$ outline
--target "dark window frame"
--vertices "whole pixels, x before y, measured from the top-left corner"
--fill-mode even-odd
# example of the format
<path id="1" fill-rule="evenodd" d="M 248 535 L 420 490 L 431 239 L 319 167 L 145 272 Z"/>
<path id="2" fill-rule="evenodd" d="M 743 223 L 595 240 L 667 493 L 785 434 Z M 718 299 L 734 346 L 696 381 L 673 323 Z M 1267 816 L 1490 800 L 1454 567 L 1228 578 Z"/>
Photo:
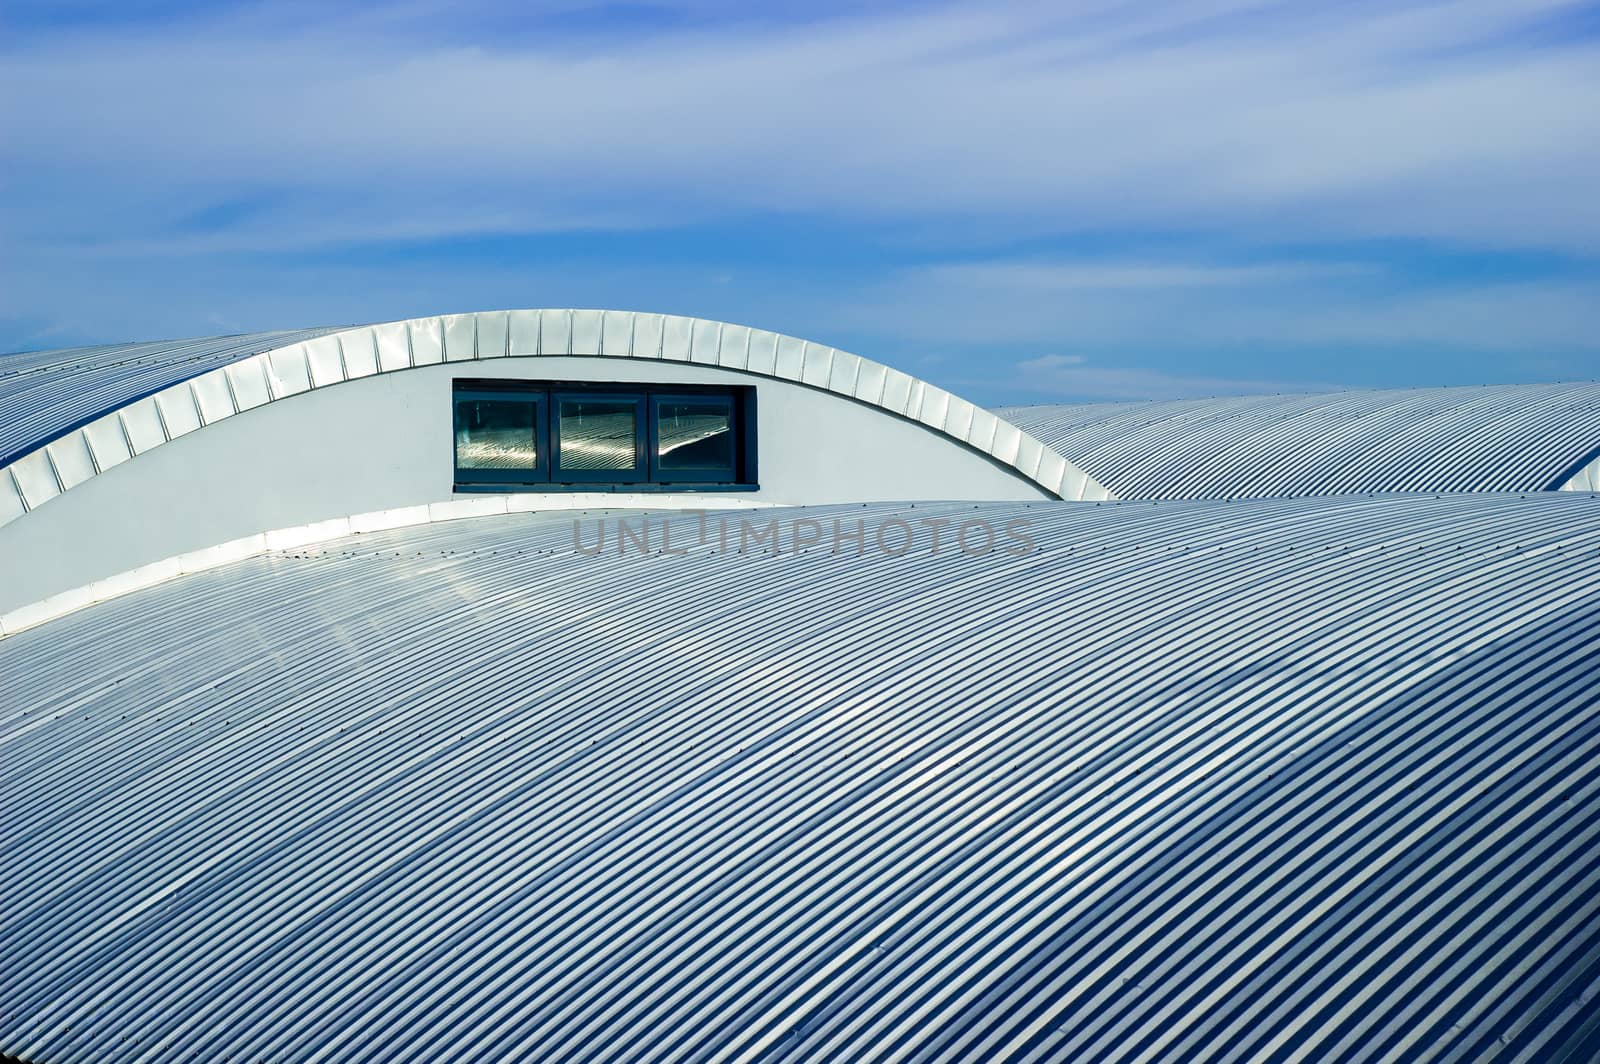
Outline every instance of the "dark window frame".
<path id="1" fill-rule="evenodd" d="M 451 442 L 453 466 L 457 483 L 513 487 L 525 484 L 537 484 L 548 481 L 551 462 L 548 391 L 520 388 L 489 389 L 469 387 L 453 389 L 451 402 L 452 422 Z M 458 404 L 464 401 L 525 402 L 534 407 L 534 443 L 536 459 L 533 469 L 492 469 L 461 466 L 458 449 L 459 433 L 457 428 Z"/>
<path id="2" fill-rule="evenodd" d="M 746 492 L 760 490 L 755 386 L 633 382 L 460 379 L 452 382 L 452 446 L 454 493 L 504 492 Z M 464 398 L 494 400 L 520 397 L 535 403 L 537 463 L 534 471 L 464 469 L 454 463 L 457 402 Z M 620 398 L 640 403 L 635 436 L 637 471 L 562 470 L 559 459 L 559 402 L 564 398 Z M 681 471 L 659 469 L 659 400 L 693 401 L 710 397 L 724 398 L 730 402 L 734 462 L 732 468 L 710 467 Z"/>
<path id="3" fill-rule="evenodd" d="M 738 483 L 741 460 L 739 442 L 747 436 L 742 425 L 738 397 L 731 394 L 713 394 L 663 390 L 652 392 L 648 398 L 648 415 L 647 448 L 649 464 L 649 481 L 662 484 Z M 730 436 L 730 461 L 725 465 L 693 466 L 665 469 L 661 466 L 660 409 L 664 403 L 721 403 L 726 405 Z"/>
<path id="4" fill-rule="evenodd" d="M 649 479 L 646 445 L 648 434 L 647 396 L 641 391 L 553 388 L 549 392 L 550 398 L 552 447 L 550 481 L 558 485 L 619 484 L 637 484 Z M 563 402 L 585 402 L 631 404 L 634 410 L 634 463 L 632 470 L 614 469 L 565 469 L 561 463 L 561 427 Z"/>

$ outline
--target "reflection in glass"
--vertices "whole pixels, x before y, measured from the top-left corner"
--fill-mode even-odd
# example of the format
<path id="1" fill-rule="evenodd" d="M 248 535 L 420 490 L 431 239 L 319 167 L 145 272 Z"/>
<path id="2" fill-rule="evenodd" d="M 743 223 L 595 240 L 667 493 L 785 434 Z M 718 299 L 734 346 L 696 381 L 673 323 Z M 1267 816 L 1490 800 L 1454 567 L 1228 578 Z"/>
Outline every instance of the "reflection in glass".
<path id="1" fill-rule="evenodd" d="M 658 447 L 658 467 L 664 470 L 685 469 L 731 469 L 734 463 L 730 404 L 721 400 L 663 400 L 657 407 Z"/>
<path id="2" fill-rule="evenodd" d="M 559 464 L 562 469 L 574 471 L 603 470 L 631 471 L 637 468 L 636 440 L 638 432 L 636 403 L 628 400 L 580 399 L 563 399 L 559 405 Z"/>
<path id="3" fill-rule="evenodd" d="M 456 465 L 462 469 L 533 470 L 537 465 L 537 450 L 535 440 L 535 406 L 531 401 L 510 399 L 503 400 L 474 399 L 456 401 Z"/>

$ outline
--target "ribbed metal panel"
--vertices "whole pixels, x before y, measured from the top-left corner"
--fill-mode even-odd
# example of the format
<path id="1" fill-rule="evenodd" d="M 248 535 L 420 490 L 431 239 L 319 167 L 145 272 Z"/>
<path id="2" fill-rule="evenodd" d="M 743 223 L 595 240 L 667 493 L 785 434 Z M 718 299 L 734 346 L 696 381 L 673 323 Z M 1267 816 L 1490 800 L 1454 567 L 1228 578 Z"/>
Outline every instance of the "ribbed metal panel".
<path id="1" fill-rule="evenodd" d="M 1252 498 L 1399 491 L 1520 491 L 1561 489 L 1600 448 L 1600 382 L 1564 384 L 1339 392 L 1313 395 L 1264 396 L 1176 401 L 1002 408 L 996 412 L 1062 453 L 1122 499 Z"/>
<path id="2" fill-rule="evenodd" d="M 325 328 L 0 355 L 0 468 L 101 416 L 169 386 L 262 351 L 334 332 Z"/>
<path id="3" fill-rule="evenodd" d="M 40 1061 L 515 1059 L 1593 1059 L 1600 974 L 1600 498 L 1551 494 L 1164 504 L 859 507 L 746 516 L 852 522 L 914 524 L 920 546 L 903 557 L 720 551 L 715 535 L 685 556 L 576 555 L 568 521 L 510 516 L 382 532 L 183 577 L 0 640 L 0 808 L 6 810 L 0 948 L 0 1050 Z M 952 547 L 956 521 L 1025 521 L 1038 553 L 971 557 Z M 674 522 L 674 548 L 695 542 L 695 518 Z M 924 519 L 951 518 L 933 556 Z"/>

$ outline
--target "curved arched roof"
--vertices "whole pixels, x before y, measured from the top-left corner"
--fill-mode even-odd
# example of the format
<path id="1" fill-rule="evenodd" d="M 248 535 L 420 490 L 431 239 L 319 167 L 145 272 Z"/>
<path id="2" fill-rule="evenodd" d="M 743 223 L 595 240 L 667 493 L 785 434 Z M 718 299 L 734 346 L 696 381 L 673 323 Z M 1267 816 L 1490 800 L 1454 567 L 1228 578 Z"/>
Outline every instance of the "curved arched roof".
<path id="1" fill-rule="evenodd" d="M 0 469 L 95 419 L 163 389 L 248 356 L 337 331 L 332 327 L 156 342 L 120 344 L 0 355 Z"/>
<path id="2" fill-rule="evenodd" d="M 196 429 L 259 405 L 360 377 L 438 363 L 505 357 L 576 355 L 694 363 L 754 374 L 828 391 L 924 425 L 994 460 L 1056 496 L 1068 499 L 1106 499 L 1108 492 L 1071 463 L 987 410 L 892 368 L 833 348 L 744 326 L 676 316 L 618 311 L 560 309 L 469 313 L 344 328 L 0 357 L 0 417 L 12 424 L 1 441 L 0 525 L 120 462 Z"/>
<path id="3" fill-rule="evenodd" d="M 1591 1059 L 1600 1042 L 1588 996 L 1600 975 L 1600 743 L 1593 633 L 1600 623 L 1600 499 L 1554 493 L 1192 504 L 1003 505 L 772 511 L 778 518 L 913 523 L 920 545 L 907 556 L 719 551 L 715 535 L 685 556 L 578 556 L 566 521 L 494 518 L 375 534 L 178 579 L 1 640 L 0 801 L 8 822 L 0 932 L 0 1050 L 43 1061 L 154 1059 L 853 1059 Z M 924 519 L 1021 521 L 1040 550 L 1023 556 L 931 551 Z M 693 544 L 696 522 L 682 518 L 674 542 Z"/>
<path id="4" fill-rule="evenodd" d="M 1591 488 L 1600 452 L 1600 381 L 1558 384 L 1354 391 L 1317 394 L 1001 408 L 997 412 L 1083 468 L 1121 499 L 1220 499 L 1411 491 L 1528 491 Z"/>

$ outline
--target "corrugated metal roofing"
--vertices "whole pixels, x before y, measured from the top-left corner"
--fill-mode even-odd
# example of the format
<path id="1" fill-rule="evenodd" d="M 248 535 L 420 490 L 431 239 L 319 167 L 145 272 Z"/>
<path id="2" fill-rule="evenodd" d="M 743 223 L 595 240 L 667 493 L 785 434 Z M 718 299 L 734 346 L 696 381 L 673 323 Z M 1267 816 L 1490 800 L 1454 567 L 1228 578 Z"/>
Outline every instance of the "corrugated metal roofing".
<path id="1" fill-rule="evenodd" d="M 1521 491 L 1558 489 L 1600 453 L 1600 381 L 1563 384 L 1354 391 L 1319 394 L 1000 408 L 996 412 L 1063 454 L 1123 499 L 1253 498 L 1397 491 Z"/>
<path id="2" fill-rule="evenodd" d="M 94 419 L 162 389 L 259 352 L 334 332 L 333 327 L 168 341 L 87 347 L 0 355 L 0 468 Z"/>
<path id="3" fill-rule="evenodd" d="M 179 579 L 1 640 L 0 797 L 6 832 L 0 935 L 0 1049 L 41 1061 L 513 1059 L 1593 1059 L 1600 1048 L 1600 654 L 1600 498 L 1555 494 L 1323 499 L 1216 504 L 846 507 L 780 516 L 867 521 L 898 544 L 896 519 L 1025 520 L 1039 553 L 969 557 L 945 540 L 900 557 L 717 551 L 716 538 L 685 556 L 579 556 L 566 520 L 496 518 L 378 533 Z M 679 519 L 674 546 L 694 540 L 694 518 Z"/>

